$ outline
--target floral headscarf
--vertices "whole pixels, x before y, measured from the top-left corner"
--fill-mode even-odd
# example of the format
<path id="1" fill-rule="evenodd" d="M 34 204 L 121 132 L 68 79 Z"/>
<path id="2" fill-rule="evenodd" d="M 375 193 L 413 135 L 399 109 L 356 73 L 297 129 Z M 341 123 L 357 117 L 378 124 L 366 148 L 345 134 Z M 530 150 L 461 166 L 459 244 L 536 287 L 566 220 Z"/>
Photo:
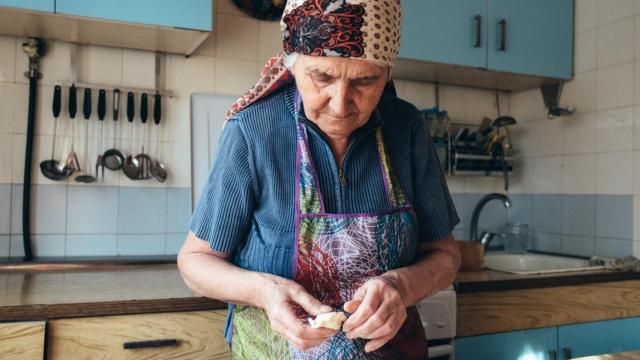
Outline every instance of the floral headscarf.
<path id="1" fill-rule="evenodd" d="M 289 0 L 280 23 L 283 34 L 283 52 L 271 58 L 265 66 L 256 85 L 233 104 L 226 116 L 226 121 L 242 109 L 263 98 L 293 81 L 293 76 L 285 66 L 284 61 L 286 55 L 294 53 L 312 56 L 329 56 L 346 57 L 370 61 L 382 66 L 393 66 L 398 54 L 400 43 L 401 9 L 399 0 Z"/>

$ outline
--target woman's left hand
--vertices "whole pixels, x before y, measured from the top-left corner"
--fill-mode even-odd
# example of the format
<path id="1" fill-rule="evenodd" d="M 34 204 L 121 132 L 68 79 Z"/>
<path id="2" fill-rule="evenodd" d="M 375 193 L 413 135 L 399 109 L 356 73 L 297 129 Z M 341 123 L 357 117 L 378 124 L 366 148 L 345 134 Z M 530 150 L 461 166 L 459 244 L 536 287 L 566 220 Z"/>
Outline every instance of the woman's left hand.
<path id="1" fill-rule="evenodd" d="M 344 303 L 344 310 L 352 314 L 343 325 L 343 330 L 350 339 L 358 338 L 370 339 L 365 346 L 365 351 L 369 352 L 377 350 L 394 337 L 404 322 L 407 316 L 405 305 L 403 301 L 404 297 L 399 286 L 393 281 L 383 275 L 370 279 L 357 290 L 352 300 Z"/>

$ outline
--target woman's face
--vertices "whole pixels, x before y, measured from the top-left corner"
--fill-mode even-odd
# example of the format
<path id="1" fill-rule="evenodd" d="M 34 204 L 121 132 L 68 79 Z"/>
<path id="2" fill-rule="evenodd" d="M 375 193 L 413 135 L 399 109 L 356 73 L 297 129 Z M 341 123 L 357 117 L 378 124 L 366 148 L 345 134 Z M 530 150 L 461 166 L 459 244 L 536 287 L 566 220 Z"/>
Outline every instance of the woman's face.
<path id="1" fill-rule="evenodd" d="M 300 95 L 304 103 L 304 109 L 306 117 L 318 125 L 322 131 L 332 138 L 344 138 L 349 136 L 352 131 L 365 124 L 376 107 L 387 82 L 389 69 L 366 61 L 335 57 L 304 56 L 300 54 L 294 66 L 293 72 Z"/>

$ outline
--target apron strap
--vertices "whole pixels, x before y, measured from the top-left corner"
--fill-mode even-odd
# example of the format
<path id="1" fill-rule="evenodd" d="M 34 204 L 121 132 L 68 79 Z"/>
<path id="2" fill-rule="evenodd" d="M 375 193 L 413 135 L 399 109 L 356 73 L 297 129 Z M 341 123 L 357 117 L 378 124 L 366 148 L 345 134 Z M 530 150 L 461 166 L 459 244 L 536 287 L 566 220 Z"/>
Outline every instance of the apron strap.
<path id="1" fill-rule="evenodd" d="M 385 146 L 381 126 L 376 131 L 376 141 L 379 157 L 379 161 L 383 178 L 385 191 L 390 209 L 395 209 L 400 207 L 404 207 L 409 205 L 403 188 L 399 180 L 397 179 L 389 161 Z"/>

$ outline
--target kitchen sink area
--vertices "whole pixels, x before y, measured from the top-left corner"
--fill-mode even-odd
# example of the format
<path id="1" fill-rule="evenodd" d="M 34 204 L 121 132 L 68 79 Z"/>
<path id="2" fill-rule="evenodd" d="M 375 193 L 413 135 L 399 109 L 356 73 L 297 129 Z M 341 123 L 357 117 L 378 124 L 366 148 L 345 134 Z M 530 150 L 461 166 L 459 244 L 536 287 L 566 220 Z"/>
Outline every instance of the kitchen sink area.
<path id="1" fill-rule="evenodd" d="M 590 271 L 604 269 L 604 266 L 592 266 L 588 259 L 573 257 L 534 253 L 530 252 L 522 254 L 512 254 L 501 252 L 490 252 L 485 255 L 485 267 L 492 270 L 521 275 L 527 275 L 569 272 Z"/>

